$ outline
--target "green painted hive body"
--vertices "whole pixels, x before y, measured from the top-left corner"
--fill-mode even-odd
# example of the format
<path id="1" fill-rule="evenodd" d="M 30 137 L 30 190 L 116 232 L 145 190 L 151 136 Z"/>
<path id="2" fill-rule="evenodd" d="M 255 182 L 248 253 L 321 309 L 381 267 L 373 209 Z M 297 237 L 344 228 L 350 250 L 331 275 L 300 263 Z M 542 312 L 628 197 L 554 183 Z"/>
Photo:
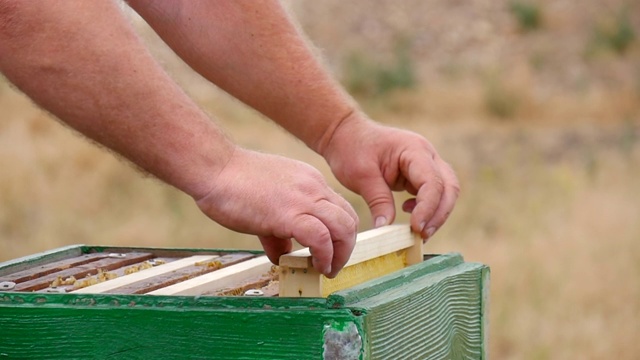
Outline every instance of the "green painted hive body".
<path id="1" fill-rule="evenodd" d="M 487 326 L 485 312 L 487 307 L 489 270 L 485 265 L 464 262 L 458 253 L 425 257 L 425 261 L 388 275 L 330 295 L 326 298 L 308 298 L 126 295 L 120 294 L 58 294 L 9 290 L 0 291 L 0 359 L 332 359 L 340 360 L 359 359 L 486 359 Z M 0 264 L 0 283 L 15 273 L 81 254 L 115 251 L 108 248 L 73 246 Z M 194 254 L 215 252 L 219 250 L 180 250 Z"/>

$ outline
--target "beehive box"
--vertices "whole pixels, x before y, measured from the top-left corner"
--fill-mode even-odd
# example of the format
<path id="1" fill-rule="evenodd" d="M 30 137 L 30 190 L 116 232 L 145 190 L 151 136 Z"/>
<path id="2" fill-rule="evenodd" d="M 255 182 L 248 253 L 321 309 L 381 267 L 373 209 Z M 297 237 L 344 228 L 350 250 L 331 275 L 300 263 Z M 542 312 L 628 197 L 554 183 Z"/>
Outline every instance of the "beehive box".
<path id="1" fill-rule="evenodd" d="M 482 264 L 466 263 L 459 254 L 427 255 L 411 265 L 407 254 L 388 245 L 409 233 L 408 227 L 394 226 L 360 234 L 357 249 L 363 249 L 361 239 L 377 238 L 380 233 L 395 236 L 379 245 L 410 265 L 383 275 L 376 273 L 369 261 L 354 250 L 355 258 L 362 257 L 359 267 L 365 276 L 355 285 L 340 288 L 307 268 L 305 249 L 295 253 L 279 268 L 272 266 L 261 253 L 235 250 L 133 248 L 75 245 L 6 262 L 0 264 L 0 359 L 326 359 L 486 359 L 488 282 L 490 270 Z M 297 271 L 302 277 L 285 287 L 280 283 Z M 346 276 L 353 278 L 347 267 L 334 281 L 344 285 Z"/>

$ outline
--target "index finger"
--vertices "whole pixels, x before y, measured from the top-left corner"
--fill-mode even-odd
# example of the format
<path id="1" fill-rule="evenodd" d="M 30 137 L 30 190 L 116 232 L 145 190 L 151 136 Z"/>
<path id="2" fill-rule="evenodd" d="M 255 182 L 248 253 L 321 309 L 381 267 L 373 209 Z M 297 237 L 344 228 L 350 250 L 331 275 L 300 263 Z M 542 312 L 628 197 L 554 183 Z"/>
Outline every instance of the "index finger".
<path id="1" fill-rule="evenodd" d="M 298 243 L 309 248 L 312 258 L 312 266 L 321 273 L 326 275 L 331 273 L 332 269 L 332 263 L 334 255 L 334 251 L 330 231 L 320 220 L 313 216 L 308 214 L 302 214 L 291 220 L 295 224 L 292 230 L 292 235 Z"/>
<path id="2" fill-rule="evenodd" d="M 439 158 L 435 160 L 439 167 L 439 168 L 444 180 L 444 191 L 437 209 L 432 217 L 423 229 L 422 237 L 426 240 L 434 234 L 436 230 L 444 224 L 454 207 L 460 191 L 460 187 L 459 182 L 452 168 L 445 162 Z"/>
<path id="3" fill-rule="evenodd" d="M 407 160 L 407 164 L 404 175 L 414 188 L 418 190 L 416 196 L 416 204 L 412 212 L 410 224 L 413 230 L 424 235 L 427 223 L 431 220 L 439 206 L 445 189 L 445 179 L 439 168 L 435 158 L 438 155 L 428 156 L 425 160 L 423 155 L 419 155 L 415 152 L 412 157 Z"/>

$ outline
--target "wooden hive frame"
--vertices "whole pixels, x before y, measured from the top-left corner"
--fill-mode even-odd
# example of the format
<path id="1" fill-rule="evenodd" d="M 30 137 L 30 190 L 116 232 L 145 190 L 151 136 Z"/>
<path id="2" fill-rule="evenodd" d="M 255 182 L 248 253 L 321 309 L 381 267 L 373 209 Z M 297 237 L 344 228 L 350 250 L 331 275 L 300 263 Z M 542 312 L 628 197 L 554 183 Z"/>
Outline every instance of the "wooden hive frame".
<path id="1" fill-rule="evenodd" d="M 170 249 L 124 248 L 78 245 L 0 263 L 0 282 L 13 278 L 26 289 L 38 285 L 25 272 L 51 278 L 58 273 L 69 273 L 69 264 L 77 264 L 76 272 L 90 272 L 90 263 L 112 266 L 117 259 L 108 258 L 108 253 L 128 253 L 130 262 L 178 254 L 182 259 L 122 277 L 82 289 L 66 293 L 53 293 L 0 289 L 0 357 L 15 358 L 81 359 L 91 358 L 138 359 L 169 359 L 176 358 L 369 360 L 374 359 L 432 359 L 451 358 L 486 359 L 489 269 L 481 264 L 465 262 L 459 254 L 420 256 L 416 263 L 346 288 L 331 292 L 328 296 L 299 298 L 308 291 L 306 287 L 294 297 L 207 296 L 201 292 L 231 282 L 236 268 L 250 275 L 268 267 L 260 252 L 208 249 Z M 379 268 L 386 269 L 413 261 L 411 252 L 422 245 L 408 231 L 408 227 L 386 227 L 359 235 L 353 259 L 344 272 L 368 269 L 367 262 L 393 254 L 404 261 L 384 260 Z M 165 277 L 169 274 L 183 275 L 192 270 L 194 261 L 227 262 L 229 266 L 182 281 L 188 286 L 162 286 L 170 295 L 157 294 L 122 294 L 114 291 L 124 286 L 145 283 L 155 275 Z M 312 272 L 303 250 L 291 254 L 283 268 Z M 380 246 L 369 245 L 371 236 L 385 239 Z M 319 284 L 318 292 L 327 291 L 322 277 L 313 277 Z M 305 261 L 308 267 L 291 267 Z"/>
<path id="2" fill-rule="evenodd" d="M 311 255 L 308 247 L 280 257 L 279 272 L 279 297 L 326 297 L 334 292 L 345 289 L 399 270 L 422 261 L 422 239 L 410 231 L 409 225 L 392 225 L 364 232 L 358 234 L 353 252 L 348 262 L 336 278 L 328 279 L 313 268 Z M 254 258 L 172 284 L 144 293 L 150 295 L 198 295 L 227 287 L 246 278 L 257 277 L 270 271 L 273 266 L 266 256 L 259 256 Z M 71 291 L 77 294 L 94 294 L 112 292 L 118 289 L 129 288 L 136 283 L 191 267 L 196 263 L 213 262 L 221 258 L 217 255 L 194 255 L 166 264 Z M 138 259 L 146 259 L 145 253 L 140 253 Z"/>
<path id="3" fill-rule="evenodd" d="M 326 297 L 333 292 L 345 289 L 393 272 L 422 261 L 422 239 L 411 231 L 408 225 L 391 225 L 358 234 L 353 252 L 348 262 L 335 279 L 328 279 L 312 267 L 312 257 L 308 248 L 302 249 L 286 255 L 281 256 L 279 263 L 280 267 L 280 296 L 287 297 Z"/>

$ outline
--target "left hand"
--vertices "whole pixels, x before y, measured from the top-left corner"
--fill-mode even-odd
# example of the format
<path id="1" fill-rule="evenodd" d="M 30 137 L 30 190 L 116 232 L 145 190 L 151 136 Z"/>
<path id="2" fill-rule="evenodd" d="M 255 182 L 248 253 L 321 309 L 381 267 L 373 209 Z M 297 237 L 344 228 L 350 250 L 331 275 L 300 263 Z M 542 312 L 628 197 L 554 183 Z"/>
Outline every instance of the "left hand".
<path id="1" fill-rule="evenodd" d="M 363 196 L 369 207 L 376 227 L 392 223 L 395 218 L 395 209 L 392 191 L 406 191 L 415 196 L 403 203 L 403 210 L 411 214 L 410 227 L 426 241 L 438 229 L 442 226 L 453 209 L 460 189 L 458 180 L 451 167 L 438 154 L 432 144 L 419 134 L 378 124 L 368 119 L 362 113 L 355 113 L 340 124 L 322 152 L 337 179 L 349 189 Z"/>
<path id="2" fill-rule="evenodd" d="M 209 217 L 220 224 L 235 231 L 258 235 L 267 256 L 274 264 L 278 263 L 280 256 L 291 251 L 293 237 L 300 244 L 309 248 L 312 255 L 312 265 L 321 273 L 331 278 L 335 277 L 348 261 L 354 247 L 357 233 L 358 218 L 353 208 L 327 185 L 319 171 L 307 164 L 279 156 L 250 151 L 237 146 L 222 169 L 201 180 L 209 185 L 209 191 L 205 196 L 194 197 L 200 209 Z"/>

